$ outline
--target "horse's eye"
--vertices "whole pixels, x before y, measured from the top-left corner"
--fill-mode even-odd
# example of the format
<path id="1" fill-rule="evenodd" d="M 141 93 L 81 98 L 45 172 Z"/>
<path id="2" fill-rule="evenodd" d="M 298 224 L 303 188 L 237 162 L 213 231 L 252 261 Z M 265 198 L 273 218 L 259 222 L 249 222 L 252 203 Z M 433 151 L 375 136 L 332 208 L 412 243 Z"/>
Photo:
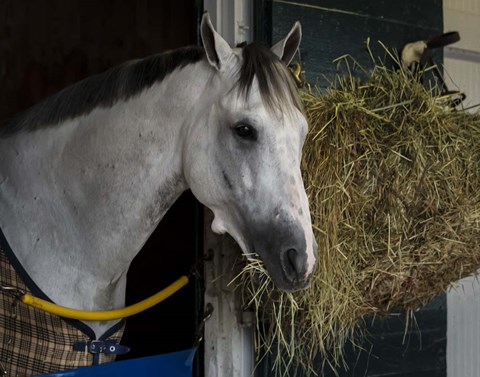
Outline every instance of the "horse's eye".
<path id="1" fill-rule="evenodd" d="M 257 138 L 257 133 L 255 129 L 250 125 L 246 124 L 238 124 L 234 129 L 236 134 L 240 137 L 244 139 L 252 140 L 256 140 Z"/>

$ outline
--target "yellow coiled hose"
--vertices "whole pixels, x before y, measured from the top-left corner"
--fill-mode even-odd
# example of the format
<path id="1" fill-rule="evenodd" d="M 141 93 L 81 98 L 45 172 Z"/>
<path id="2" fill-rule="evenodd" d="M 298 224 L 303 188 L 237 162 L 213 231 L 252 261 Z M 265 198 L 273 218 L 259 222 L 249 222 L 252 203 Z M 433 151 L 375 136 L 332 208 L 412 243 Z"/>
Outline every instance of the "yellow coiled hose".
<path id="1" fill-rule="evenodd" d="M 128 317 L 141 312 L 161 302 L 175 293 L 187 284 L 190 279 L 186 276 L 182 276 L 163 290 L 148 298 L 128 307 L 106 311 L 87 311 L 69 308 L 65 307 L 40 299 L 29 294 L 25 294 L 20 297 L 21 301 L 25 304 L 46 312 L 67 318 L 88 321 L 105 321 L 118 319 Z"/>

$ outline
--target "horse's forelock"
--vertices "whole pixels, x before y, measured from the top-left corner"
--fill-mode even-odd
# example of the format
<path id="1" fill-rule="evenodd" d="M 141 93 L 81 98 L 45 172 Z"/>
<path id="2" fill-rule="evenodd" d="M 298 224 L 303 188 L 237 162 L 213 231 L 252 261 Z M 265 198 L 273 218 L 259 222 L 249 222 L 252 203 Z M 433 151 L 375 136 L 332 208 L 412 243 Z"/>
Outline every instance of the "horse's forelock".
<path id="1" fill-rule="evenodd" d="M 303 113 L 303 106 L 295 83 L 290 72 L 283 62 L 266 46 L 260 43 L 255 42 L 243 47 L 243 61 L 238 81 L 238 85 L 241 93 L 248 98 L 255 76 L 257 78 L 260 94 L 267 107 L 272 110 L 284 110 L 293 104 L 298 109 Z"/>

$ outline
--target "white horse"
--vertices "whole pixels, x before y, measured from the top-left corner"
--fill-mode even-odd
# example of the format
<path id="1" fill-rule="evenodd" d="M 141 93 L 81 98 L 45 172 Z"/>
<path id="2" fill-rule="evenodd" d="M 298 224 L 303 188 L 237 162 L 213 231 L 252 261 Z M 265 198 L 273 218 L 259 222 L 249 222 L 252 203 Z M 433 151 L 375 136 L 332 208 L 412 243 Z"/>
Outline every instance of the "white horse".
<path id="1" fill-rule="evenodd" d="M 207 15 L 202 18 L 201 31 L 204 48 L 188 47 L 124 64 L 69 87 L 0 127 L 0 226 L 16 258 L 33 282 L 54 302 L 64 306 L 88 310 L 107 310 L 124 306 L 126 278 L 129 265 L 170 207 L 183 191 L 191 189 L 196 198 L 214 213 L 213 232 L 230 233 L 245 253 L 259 253 L 275 284 L 284 291 L 307 287 L 316 259 L 309 208 L 300 170 L 301 152 L 308 127 L 295 86 L 286 67 L 296 52 L 301 38 L 300 24 L 296 23 L 285 39 L 270 49 L 254 43 L 241 48 L 231 48 L 213 28 Z M 114 322 L 87 322 L 98 338 L 114 325 Z"/>

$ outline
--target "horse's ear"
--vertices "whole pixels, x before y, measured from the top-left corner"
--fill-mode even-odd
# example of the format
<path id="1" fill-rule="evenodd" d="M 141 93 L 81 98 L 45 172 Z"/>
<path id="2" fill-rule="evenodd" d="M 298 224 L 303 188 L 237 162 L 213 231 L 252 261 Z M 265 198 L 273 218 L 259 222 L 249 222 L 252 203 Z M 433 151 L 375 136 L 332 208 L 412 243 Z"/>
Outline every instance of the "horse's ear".
<path id="1" fill-rule="evenodd" d="M 301 29 L 301 25 L 299 21 L 297 21 L 292 28 L 286 37 L 274 45 L 271 49 L 286 65 L 289 65 L 296 53 L 299 47 L 301 41 L 302 33 Z"/>
<path id="2" fill-rule="evenodd" d="M 202 18 L 200 30 L 204 48 L 206 53 L 207 58 L 210 64 L 219 70 L 224 70 L 226 63 L 230 57 L 233 53 L 231 48 L 227 42 L 215 31 L 212 24 L 208 13 L 206 11 Z"/>

